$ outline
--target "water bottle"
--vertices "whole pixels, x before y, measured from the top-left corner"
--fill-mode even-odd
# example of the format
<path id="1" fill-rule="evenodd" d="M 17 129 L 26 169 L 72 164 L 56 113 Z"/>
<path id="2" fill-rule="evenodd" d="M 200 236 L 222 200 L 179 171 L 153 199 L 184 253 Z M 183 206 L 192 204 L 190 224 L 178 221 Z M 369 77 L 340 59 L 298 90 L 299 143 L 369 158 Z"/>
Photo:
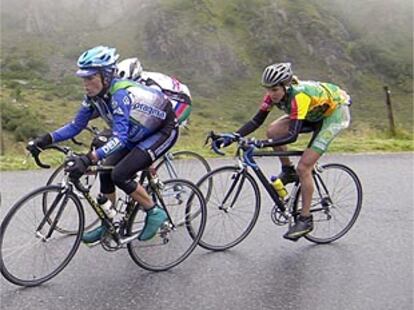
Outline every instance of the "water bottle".
<path id="1" fill-rule="evenodd" d="M 117 211 L 113 208 L 112 203 L 106 196 L 100 194 L 99 196 L 98 194 L 97 201 L 98 203 L 101 207 L 105 213 L 108 217 L 110 219 L 114 218 L 117 213 Z"/>
<path id="2" fill-rule="evenodd" d="M 288 193 L 282 181 L 276 176 L 272 176 L 271 178 L 272 184 L 278 194 L 281 199 L 285 199 L 288 195 Z"/>

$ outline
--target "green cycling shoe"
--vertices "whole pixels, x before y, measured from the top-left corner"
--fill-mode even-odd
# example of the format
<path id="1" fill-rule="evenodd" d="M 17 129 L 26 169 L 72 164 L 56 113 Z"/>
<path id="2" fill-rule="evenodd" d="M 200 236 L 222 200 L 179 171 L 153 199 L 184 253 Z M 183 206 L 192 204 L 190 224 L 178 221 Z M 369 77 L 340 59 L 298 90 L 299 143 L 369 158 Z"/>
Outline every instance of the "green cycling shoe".
<path id="1" fill-rule="evenodd" d="M 90 231 L 86 232 L 83 233 L 82 237 L 82 241 L 87 245 L 94 245 L 100 242 L 100 241 L 102 237 L 105 233 L 107 229 L 106 228 L 106 227 L 102 225 Z"/>
<path id="2" fill-rule="evenodd" d="M 149 240 L 155 236 L 158 230 L 162 225 L 168 218 L 168 217 L 165 211 L 161 208 L 157 206 L 155 206 L 147 211 L 144 228 L 138 237 L 138 240 L 142 241 L 146 241 Z"/>

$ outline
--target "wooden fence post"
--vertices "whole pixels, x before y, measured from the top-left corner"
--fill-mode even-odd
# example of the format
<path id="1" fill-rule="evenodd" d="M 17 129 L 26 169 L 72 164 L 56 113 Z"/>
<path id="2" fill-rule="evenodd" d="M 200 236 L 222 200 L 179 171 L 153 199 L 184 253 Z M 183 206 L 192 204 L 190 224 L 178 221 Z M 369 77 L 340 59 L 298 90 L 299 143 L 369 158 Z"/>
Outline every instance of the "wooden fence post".
<path id="1" fill-rule="evenodd" d="M 384 90 L 386 94 L 386 104 L 388 112 L 388 116 L 390 127 L 390 132 L 392 136 L 394 136 L 396 135 L 395 126 L 392 108 L 391 101 L 391 92 L 388 87 L 389 86 L 384 86 Z"/>

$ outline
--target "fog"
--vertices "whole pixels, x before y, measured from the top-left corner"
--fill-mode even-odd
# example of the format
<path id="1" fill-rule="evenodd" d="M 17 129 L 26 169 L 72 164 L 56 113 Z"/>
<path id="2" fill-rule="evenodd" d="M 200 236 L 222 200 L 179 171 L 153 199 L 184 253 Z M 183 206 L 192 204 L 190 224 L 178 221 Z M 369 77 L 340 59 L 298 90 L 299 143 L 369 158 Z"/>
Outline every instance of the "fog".
<path id="1" fill-rule="evenodd" d="M 150 7 L 152 12 L 157 11 L 157 5 L 164 5 L 169 1 L 149 0 L 69 0 L 1 0 L 1 14 L 2 34 L 14 29 L 32 33 L 46 33 L 54 31 L 69 31 L 73 29 L 81 29 L 85 30 L 90 27 L 109 27 L 114 23 L 121 23 L 132 18 L 139 18 L 141 12 L 145 12 Z M 413 15 L 413 0 L 389 0 L 385 1 L 373 0 L 312 0 L 308 2 L 319 3 L 327 7 L 334 7 L 333 11 L 345 18 L 365 23 L 368 31 L 374 31 L 378 28 L 396 25 L 400 25 L 407 29 L 412 29 Z M 203 2 L 203 0 L 183 1 L 189 5 Z M 273 0 L 277 5 L 278 1 Z"/>
<path id="2" fill-rule="evenodd" d="M 368 68 L 373 55 L 381 54 L 388 59 L 400 61 L 397 71 L 412 63 L 413 29 L 413 0 L 376 1 L 372 0 L 298 0 L 289 2 L 273 0 L 264 1 L 248 0 L 231 1 L 213 0 L 117 0 L 1 0 L 1 47 L 3 56 L 24 57 L 26 51 L 36 49 L 29 54 L 41 57 L 55 69 L 48 73 L 64 75 L 72 70 L 74 62 L 83 50 L 101 44 L 117 47 L 122 57 L 138 56 L 147 67 L 190 79 L 208 95 L 214 85 L 206 85 L 206 75 L 218 83 L 225 82 L 233 77 L 255 75 L 267 63 L 276 59 L 294 61 L 302 66 L 304 72 L 316 70 L 312 66 L 316 59 L 327 66 L 319 77 L 338 78 L 352 83 L 354 68 L 362 64 Z M 383 59 L 375 59 L 374 70 Z M 301 4 L 299 8 L 292 8 L 293 3 Z M 395 68 L 395 64 L 390 64 L 389 68 Z"/>

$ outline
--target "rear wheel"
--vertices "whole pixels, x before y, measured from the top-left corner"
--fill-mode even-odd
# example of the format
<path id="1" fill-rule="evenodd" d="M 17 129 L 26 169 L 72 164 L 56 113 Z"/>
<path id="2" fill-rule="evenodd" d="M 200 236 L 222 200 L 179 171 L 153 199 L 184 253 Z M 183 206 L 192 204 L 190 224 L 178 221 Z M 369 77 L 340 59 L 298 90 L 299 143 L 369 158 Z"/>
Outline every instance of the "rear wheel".
<path id="1" fill-rule="evenodd" d="M 165 222 L 155 237 L 146 241 L 140 241 L 137 239 L 128 244 L 128 251 L 133 260 L 142 268 L 153 271 L 162 271 L 167 270 L 177 265 L 186 259 L 196 247 L 202 235 L 206 222 L 206 209 L 204 197 L 197 187 L 192 183 L 186 180 L 178 179 L 173 180 L 166 180 L 160 190 L 160 195 L 156 194 L 157 200 L 157 204 L 166 210 L 170 219 Z M 127 232 L 130 235 L 139 233 L 143 227 L 146 214 L 141 208 L 136 207 L 130 218 Z"/>
<path id="2" fill-rule="evenodd" d="M 356 174 L 349 168 L 341 164 L 325 164 L 317 168 L 318 170 L 314 175 L 314 191 L 311 204 L 311 214 L 313 215 L 314 227 L 313 231 L 306 235 L 305 238 L 312 242 L 320 244 L 333 242 L 346 234 L 354 224 L 359 215 L 362 204 L 362 186 Z M 299 215 L 301 204 L 301 192 L 299 187 L 295 201 L 295 208 Z"/>

